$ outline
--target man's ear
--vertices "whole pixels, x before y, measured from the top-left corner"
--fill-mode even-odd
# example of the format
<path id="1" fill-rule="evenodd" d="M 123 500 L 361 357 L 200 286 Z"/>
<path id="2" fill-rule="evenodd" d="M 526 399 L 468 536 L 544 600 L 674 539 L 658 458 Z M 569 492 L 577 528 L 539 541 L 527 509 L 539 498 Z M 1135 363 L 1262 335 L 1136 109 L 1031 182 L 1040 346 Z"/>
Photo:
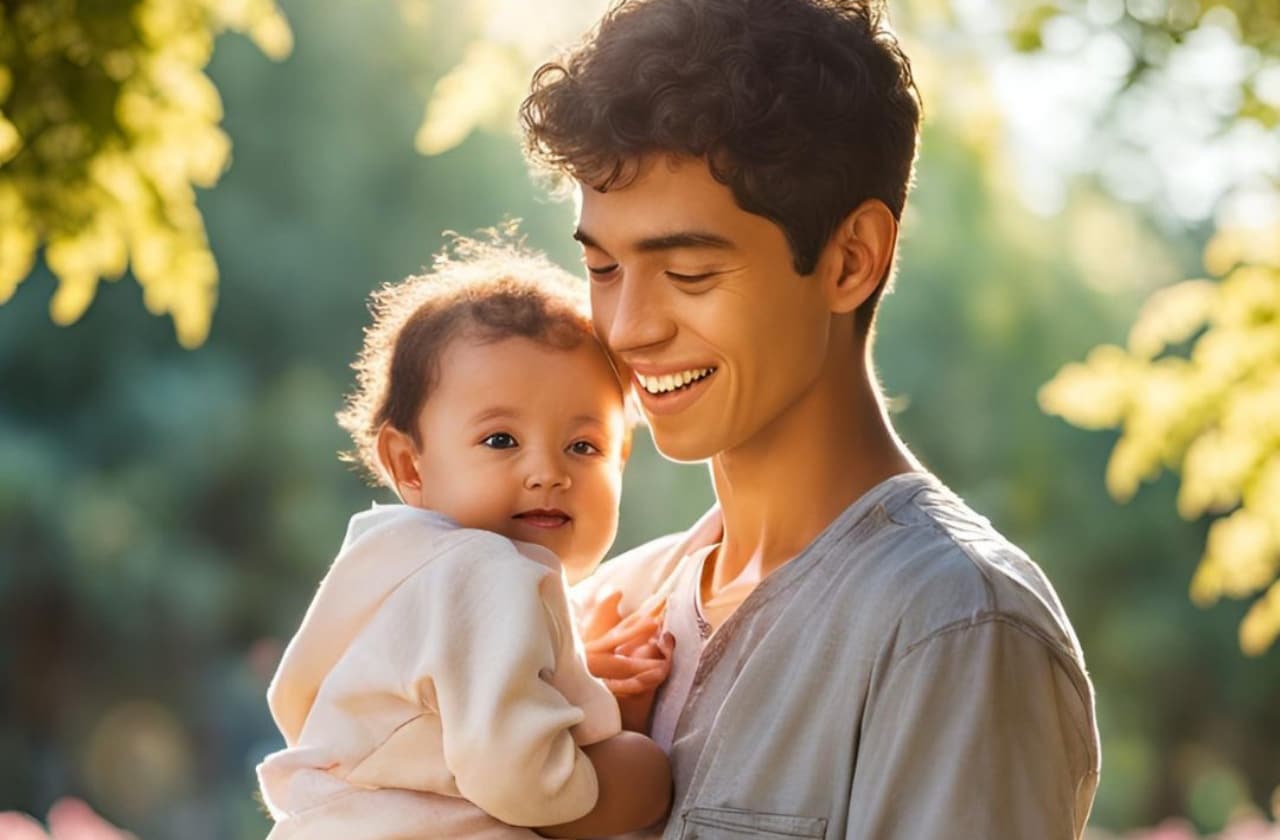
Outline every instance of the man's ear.
<path id="1" fill-rule="evenodd" d="M 377 451 L 380 464 L 397 494 L 405 504 L 422 507 L 422 479 L 417 466 L 417 448 L 409 435 L 393 427 L 385 422 L 379 431 L 377 439 Z"/>
<path id="2" fill-rule="evenodd" d="M 824 275 L 824 285 L 830 310 L 836 313 L 852 312 L 865 303 L 886 279 L 896 246 L 898 222 L 886 205 L 878 199 L 868 199 L 852 211 L 840 224 L 830 240 L 824 254 L 831 267 Z"/>

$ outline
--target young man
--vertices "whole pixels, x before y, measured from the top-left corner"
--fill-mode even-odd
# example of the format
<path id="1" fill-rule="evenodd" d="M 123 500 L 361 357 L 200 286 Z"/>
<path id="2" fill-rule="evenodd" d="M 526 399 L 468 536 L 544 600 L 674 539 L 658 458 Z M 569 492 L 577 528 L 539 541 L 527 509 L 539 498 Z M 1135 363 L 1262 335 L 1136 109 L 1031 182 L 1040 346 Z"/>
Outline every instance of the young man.
<path id="1" fill-rule="evenodd" d="M 1099 756 L 1092 692 L 1078 642 L 1050 584 L 1036 565 L 923 469 L 896 436 L 885 414 L 869 360 L 877 301 L 888 282 L 915 153 L 920 110 L 907 59 L 884 27 L 879 0 L 635 0 L 615 6 L 581 47 L 538 72 L 521 113 L 532 158 L 578 183 L 583 201 L 577 233 L 591 279 L 594 324 L 638 396 L 658 448 L 673 461 L 710 461 L 718 504 L 687 532 L 655 541 L 609 563 L 577 592 L 596 646 L 610 649 L 594 663 L 622 695 L 643 695 L 647 663 L 628 631 L 662 599 L 675 645 L 671 671 L 652 708 L 651 735 L 671 754 L 676 790 L 666 838 L 843 837 L 871 840 L 1055 840 L 1080 837 L 1096 790 Z"/>

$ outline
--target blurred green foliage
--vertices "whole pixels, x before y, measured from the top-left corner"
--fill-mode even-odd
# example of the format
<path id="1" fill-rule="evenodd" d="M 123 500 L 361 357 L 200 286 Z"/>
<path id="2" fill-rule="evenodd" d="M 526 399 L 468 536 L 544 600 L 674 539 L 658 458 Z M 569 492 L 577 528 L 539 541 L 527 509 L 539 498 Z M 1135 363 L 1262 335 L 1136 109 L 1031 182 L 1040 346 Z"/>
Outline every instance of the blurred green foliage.
<path id="1" fill-rule="evenodd" d="M 291 32 L 272 0 L 9 0 L 0 5 L 0 219 L 0 304 L 9 299 L 31 270 L 38 248 L 60 283 L 49 310 L 56 324 L 76 322 L 93 300 L 100 279 L 117 279 L 128 265 L 144 289 L 144 302 L 150 313 L 171 315 L 180 343 L 197 347 L 207 335 L 216 297 L 217 270 L 192 188 L 214 186 L 227 163 L 231 144 L 218 125 L 223 113 L 217 90 L 204 73 L 216 35 L 228 28 L 246 32 L 269 55 L 281 59 L 291 50 Z"/>
<path id="2" fill-rule="evenodd" d="M 1235 266 L 1221 283 L 1192 279 L 1159 291 L 1148 300 L 1129 334 L 1128 348 L 1105 344 L 1091 350 L 1086 363 L 1066 365 L 1040 393 L 1044 408 L 1086 428 L 1124 427 L 1108 465 L 1107 484 L 1113 496 L 1127 502 L 1141 483 L 1169 467 L 1182 475 L 1177 510 L 1185 519 L 1223 513 L 1210 527 L 1204 556 L 1190 586 L 1193 599 L 1201 605 L 1213 604 L 1223 595 L 1243 599 L 1265 589 L 1240 625 L 1240 645 L 1246 653 L 1257 656 L 1268 649 L 1280 633 L 1280 582 L 1272 583 L 1280 569 L 1280 264 Z M 1176 349 L 1191 344 L 1185 355 Z"/>
<path id="3" fill-rule="evenodd" d="M 383 497 L 336 461 L 345 442 L 334 421 L 364 324 L 367 291 L 427 265 L 445 229 L 471 231 L 516 215 L 531 240 L 566 266 L 577 265 L 570 206 L 552 203 L 529 181 L 514 137 L 481 131 L 432 158 L 414 152 L 424 104 L 467 53 L 467 33 L 385 3 L 315 7 L 284 0 L 297 42 L 289 61 L 273 65 L 241 38 L 221 40 L 208 71 L 226 111 L 221 127 L 235 141 L 236 163 L 198 203 L 221 274 L 218 315 L 199 350 L 182 351 L 164 322 L 147 315 L 138 285 L 106 285 L 73 331 L 60 331 L 44 315 L 58 283 L 41 265 L 0 311 L 0 639 L 0 806 L 41 814 L 62 794 L 77 794 L 145 840 L 257 840 L 267 825 L 252 797 L 254 763 L 279 743 L 262 697 L 281 645 L 294 629 L 353 512 Z M 930 124 L 906 225 L 898 286 L 884 304 L 877 359 L 903 434 L 927 464 L 1046 568 L 1074 621 L 1097 687 L 1105 766 L 1093 822 L 1119 830 L 1186 813 L 1204 830 L 1217 830 L 1234 810 L 1266 802 L 1280 778 L 1280 658 L 1240 658 L 1234 640 L 1242 604 L 1200 612 L 1185 597 L 1207 527 L 1170 516 L 1179 487 L 1168 475 L 1124 508 L 1099 491 L 1112 439 L 1047 419 L 1037 406 L 1037 391 L 1062 363 L 1120 335 L 1155 286 L 1194 272 L 1209 230 L 1166 244 L 1141 215 L 1080 184 L 1059 219 L 1029 217 L 1004 185 L 996 157 L 943 115 Z M 627 476 L 619 550 L 692 522 L 712 498 L 704 471 L 661 462 L 642 434 Z M 1136 255 L 1146 270 L 1134 281 L 1120 255 Z"/>
<path id="4" fill-rule="evenodd" d="M 1130 86 L 1150 75 L 1159 73 L 1167 66 L 1173 53 L 1192 34 L 1207 24 L 1228 27 L 1240 43 L 1254 50 L 1259 58 L 1243 82 L 1232 118 L 1255 119 L 1271 129 L 1280 124 L 1280 104 L 1273 93 L 1260 95 L 1259 84 L 1268 85 L 1267 76 L 1274 78 L 1280 56 L 1280 7 L 1272 0 L 1009 0 L 1016 17 L 1008 35 L 1016 48 L 1029 52 L 1046 47 L 1045 29 L 1061 17 L 1080 21 L 1096 31 L 1105 31 L 1119 36 L 1131 55 L 1127 80 Z"/>
<path id="5" fill-rule="evenodd" d="M 1123 428 L 1109 463 L 1105 483 L 1116 499 L 1131 499 L 1141 482 L 1168 468 L 1181 476 L 1177 512 L 1186 519 L 1215 515 L 1200 564 L 1191 583 L 1191 597 L 1202 606 L 1215 603 L 1220 597 L 1249 598 L 1262 591 L 1239 626 L 1239 644 L 1246 653 L 1259 656 L 1280 636 L 1280 381 L 1280 219 L 1272 218 L 1255 225 L 1228 224 L 1216 232 L 1203 257 L 1212 280 L 1188 280 L 1153 294 L 1129 332 L 1127 348 L 1106 344 L 1093 349 L 1085 362 L 1066 365 L 1042 391 L 1043 408 L 1085 428 Z M 1125 92 L 1169 72 L 1177 47 L 1201 31 L 1227 32 L 1245 57 L 1230 107 L 1218 111 L 1220 131 L 1252 123 L 1274 134 L 1280 129 L 1280 4 L 1258 0 L 1136 0 L 1126 3 L 1097 0 L 1058 0 L 1053 3 L 1021 4 L 1023 15 L 1011 34 L 1015 43 L 1028 51 L 1044 47 L 1043 31 L 1064 16 L 1118 34 L 1131 53 L 1130 70 L 1111 115 L 1122 114 Z M 1252 181 L 1280 205 L 1280 186 L 1273 173 L 1243 167 L 1236 177 L 1241 183 Z"/>

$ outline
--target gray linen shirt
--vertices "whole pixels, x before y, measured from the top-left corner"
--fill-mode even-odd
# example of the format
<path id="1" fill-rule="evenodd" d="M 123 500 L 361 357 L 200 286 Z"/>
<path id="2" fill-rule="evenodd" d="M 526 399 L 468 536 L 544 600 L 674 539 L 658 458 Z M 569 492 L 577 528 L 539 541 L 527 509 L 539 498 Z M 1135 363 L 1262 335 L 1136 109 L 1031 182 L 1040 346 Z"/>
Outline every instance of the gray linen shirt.
<path id="1" fill-rule="evenodd" d="M 1096 791 L 1100 758 L 1092 689 L 1077 639 L 1055 593 L 1039 568 L 930 474 L 910 472 L 885 480 L 844 511 L 805 550 L 767 577 L 714 634 L 700 615 L 699 580 L 706 547 L 721 539 L 722 523 L 715 508 L 686 533 L 660 539 L 609 562 L 573 593 L 581 608 L 613 589 L 622 591 L 624 614 L 655 594 L 667 597 L 667 629 L 677 637 L 672 672 L 656 703 L 651 735 L 671 754 L 676 791 L 665 840 L 720 840 L 724 838 L 854 838 L 870 840 L 1061 840 L 1080 837 Z"/>

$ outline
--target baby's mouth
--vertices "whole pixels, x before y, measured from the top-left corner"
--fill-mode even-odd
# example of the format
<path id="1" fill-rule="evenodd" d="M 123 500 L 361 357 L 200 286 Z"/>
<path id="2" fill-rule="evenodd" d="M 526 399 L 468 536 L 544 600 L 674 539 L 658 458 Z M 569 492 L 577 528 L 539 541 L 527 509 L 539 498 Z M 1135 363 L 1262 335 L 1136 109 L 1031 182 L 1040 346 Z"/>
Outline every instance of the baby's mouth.
<path id="1" fill-rule="evenodd" d="M 528 510 L 514 515 L 512 519 L 517 519 L 533 527 L 549 529 L 559 528 L 571 522 L 573 518 L 560 509 L 540 509 Z"/>

